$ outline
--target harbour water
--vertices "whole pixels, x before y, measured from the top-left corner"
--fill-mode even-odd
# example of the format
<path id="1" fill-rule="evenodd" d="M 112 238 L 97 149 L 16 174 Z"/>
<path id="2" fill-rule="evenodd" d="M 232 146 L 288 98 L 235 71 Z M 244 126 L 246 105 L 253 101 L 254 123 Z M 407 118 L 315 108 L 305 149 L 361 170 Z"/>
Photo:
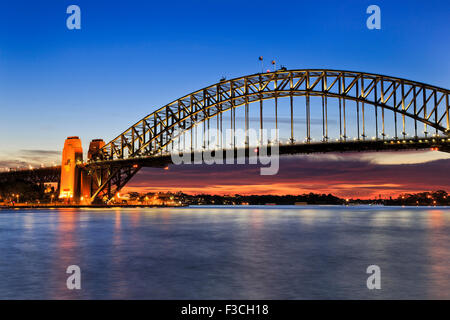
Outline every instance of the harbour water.
<path id="1" fill-rule="evenodd" d="M 382 299 L 450 299 L 450 209 L 437 207 L 411 207 L 346 206 L 263 206 L 256 207 L 119 208 L 115 209 L 42 209 L 0 210 L 0 299 Z M 67 276 L 66 270 L 72 264 L 81 268 L 81 290 L 68 290 L 66 284 Z M 369 275 L 365 271 L 370 264 L 381 268 L 381 290 L 369 290 L 365 284 Z"/>

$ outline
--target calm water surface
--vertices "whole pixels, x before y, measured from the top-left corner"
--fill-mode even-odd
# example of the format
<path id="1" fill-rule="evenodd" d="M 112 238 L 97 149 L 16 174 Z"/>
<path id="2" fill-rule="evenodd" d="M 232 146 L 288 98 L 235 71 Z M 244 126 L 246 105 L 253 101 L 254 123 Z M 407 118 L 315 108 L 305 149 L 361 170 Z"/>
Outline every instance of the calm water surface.
<path id="1" fill-rule="evenodd" d="M 450 210 L 445 208 L 405 208 L 308 206 L 304 207 L 205 207 L 150 209 L 100 209 L 0 210 L 0 299 L 307 299 L 334 299 L 425 298 L 450 299 Z M 66 286 L 66 268 L 70 265 L 79 265 L 82 273 L 82 290 L 68 290 Z M 381 267 L 381 290 L 368 290 L 366 286 L 366 267 L 374 264 Z"/>

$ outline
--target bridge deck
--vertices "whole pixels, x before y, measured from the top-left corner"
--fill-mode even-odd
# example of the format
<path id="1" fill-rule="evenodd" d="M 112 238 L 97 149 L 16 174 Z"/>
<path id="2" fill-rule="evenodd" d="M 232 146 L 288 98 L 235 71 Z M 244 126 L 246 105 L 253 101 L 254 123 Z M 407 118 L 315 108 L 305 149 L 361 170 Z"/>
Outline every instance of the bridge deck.
<path id="1" fill-rule="evenodd" d="M 279 155 L 310 154 L 314 153 L 347 152 L 367 152 L 390 151 L 399 151 L 432 149 L 437 151 L 450 152 L 450 138 L 440 138 L 438 139 L 427 139 L 419 140 L 415 139 L 403 140 L 399 140 L 371 141 L 373 140 L 361 141 L 329 142 L 290 144 L 279 144 Z M 116 160 L 97 161 L 85 164 L 83 166 L 101 167 L 114 164 L 123 166 L 137 164 L 143 167 L 164 167 L 172 163 L 171 153 L 165 154 L 156 155 L 145 157 L 138 157 Z M 244 154 L 247 158 L 250 151 L 256 148 L 254 146 L 249 148 L 238 148 L 234 149 L 234 157 Z M 199 156 L 203 151 L 195 151 L 190 154 L 192 160 Z M 223 154 L 223 159 L 230 150 L 220 150 Z M 270 154 L 270 147 L 267 152 Z"/>
<path id="2" fill-rule="evenodd" d="M 450 153 L 450 138 L 440 138 L 438 139 L 422 139 L 374 141 L 360 141 L 304 143 L 298 144 L 283 144 L 279 145 L 279 155 L 288 155 L 339 152 L 365 152 L 398 151 L 417 150 L 432 149 Z M 162 168 L 173 163 L 171 153 L 145 157 L 138 157 L 119 160 L 96 161 L 83 164 L 79 167 L 86 168 L 118 167 L 138 165 L 140 167 L 149 167 Z M 61 167 L 59 166 L 20 170 L 14 170 L 0 173 L 0 182 L 4 182 L 17 179 L 31 181 L 35 183 L 54 182 L 59 182 Z M 221 150 L 218 152 L 223 152 L 223 159 L 226 159 L 227 153 L 234 152 L 232 153 L 235 158 L 243 155 L 247 157 L 255 147 L 249 148 L 237 148 L 233 150 Z M 189 154 L 192 161 L 201 156 L 202 151 L 196 151 Z M 268 154 L 271 155 L 271 149 L 268 147 Z"/>

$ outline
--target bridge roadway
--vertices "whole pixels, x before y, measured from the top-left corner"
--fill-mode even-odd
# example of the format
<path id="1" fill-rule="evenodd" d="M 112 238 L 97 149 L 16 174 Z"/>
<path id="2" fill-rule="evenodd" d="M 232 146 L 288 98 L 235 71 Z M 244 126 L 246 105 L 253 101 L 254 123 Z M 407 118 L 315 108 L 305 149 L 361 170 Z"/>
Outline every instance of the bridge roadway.
<path id="1" fill-rule="evenodd" d="M 432 150 L 446 152 L 450 152 L 450 138 L 439 138 L 392 140 L 343 141 L 322 143 L 324 142 L 293 144 L 279 144 L 279 155 L 311 154 L 313 153 L 348 152 L 370 152 L 393 151 L 424 150 Z M 156 155 L 116 160 L 93 161 L 78 165 L 83 169 L 93 169 L 130 166 L 163 168 L 169 165 L 173 164 L 170 153 Z M 24 180 L 37 183 L 59 182 L 61 170 L 61 166 L 39 168 L 20 170 L 14 170 L 0 173 L 0 183 L 15 180 Z M 257 148 L 255 146 L 248 148 L 238 148 L 234 149 L 234 157 L 244 154 L 248 157 L 250 150 Z M 192 161 L 200 156 L 201 151 L 197 151 L 189 153 Z M 219 150 L 223 153 L 223 159 L 225 159 L 230 150 Z M 268 148 L 269 156 L 271 149 Z"/>
<path id="2" fill-rule="evenodd" d="M 0 173 L 0 183 L 6 183 L 15 180 L 19 180 L 28 181 L 33 183 L 38 184 L 53 182 L 59 182 L 61 173 L 61 166 L 53 166 L 51 167 L 42 167 L 30 169 L 10 169 L 10 171 Z"/>

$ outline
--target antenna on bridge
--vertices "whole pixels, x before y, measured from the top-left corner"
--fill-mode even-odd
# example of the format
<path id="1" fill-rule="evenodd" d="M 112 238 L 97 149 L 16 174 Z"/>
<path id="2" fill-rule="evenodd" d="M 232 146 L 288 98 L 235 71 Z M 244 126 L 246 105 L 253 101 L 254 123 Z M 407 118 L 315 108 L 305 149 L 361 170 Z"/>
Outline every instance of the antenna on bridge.
<path id="1" fill-rule="evenodd" d="M 276 61 L 275 60 L 271 60 L 273 61 L 271 62 L 274 68 L 273 72 L 274 71 L 276 71 Z"/>
<path id="2" fill-rule="evenodd" d="M 261 61 L 261 73 L 264 73 L 263 62 L 263 56 L 259 56 L 259 61 Z"/>

